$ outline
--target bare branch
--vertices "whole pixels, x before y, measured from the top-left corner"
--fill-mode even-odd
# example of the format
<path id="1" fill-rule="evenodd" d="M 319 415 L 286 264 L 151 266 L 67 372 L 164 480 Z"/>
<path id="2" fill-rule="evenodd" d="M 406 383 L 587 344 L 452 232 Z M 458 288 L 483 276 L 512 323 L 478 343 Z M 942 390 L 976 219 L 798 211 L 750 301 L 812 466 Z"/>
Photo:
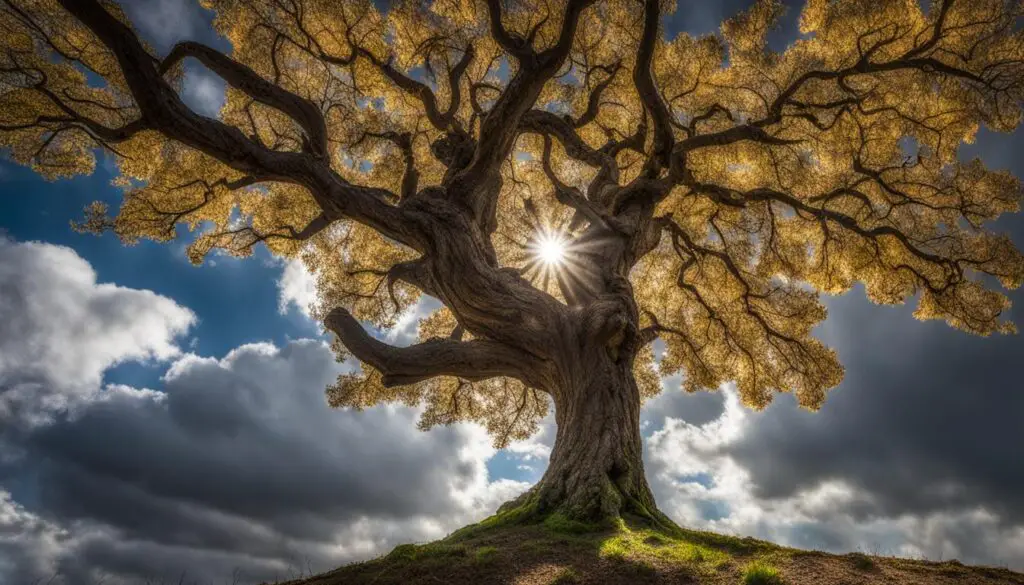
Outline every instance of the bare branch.
<path id="1" fill-rule="evenodd" d="M 474 381 L 503 376 L 517 378 L 531 385 L 541 387 L 537 367 L 528 357 L 519 352 L 511 351 L 509 347 L 501 343 L 489 340 L 454 341 L 449 339 L 436 339 L 407 347 L 394 347 L 379 341 L 370 336 L 350 313 L 342 308 L 334 308 L 325 319 L 325 326 L 337 335 L 348 350 L 359 359 L 381 372 L 385 386 L 407 385 L 438 376 L 454 376 Z"/>

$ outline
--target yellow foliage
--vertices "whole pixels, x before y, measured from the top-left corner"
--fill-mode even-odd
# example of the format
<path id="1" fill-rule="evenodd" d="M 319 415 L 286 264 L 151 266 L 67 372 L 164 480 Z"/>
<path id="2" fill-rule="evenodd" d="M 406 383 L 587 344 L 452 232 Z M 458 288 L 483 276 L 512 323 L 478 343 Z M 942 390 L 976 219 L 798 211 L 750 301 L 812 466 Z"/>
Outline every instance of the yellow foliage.
<path id="1" fill-rule="evenodd" d="M 633 226 L 668 225 L 620 276 L 629 278 L 639 313 L 667 344 L 657 371 L 649 345 L 638 350 L 633 372 L 644 398 L 660 391 L 658 376 L 683 371 L 688 392 L 735 381 L 746 404 L 761 409 L 776 391 L 792 391 L 804 407 L 817 408 L 844 373 L 835 354 L 811 335 L 826 315 L 819 294 L 842 294 L 859 282 L 876 303 L 899 304 L 916 297 L 920 319 L 939 319 L 978 335 L 1009 331 L 1006 295 L 986 288 L 977 275 L 992 275 L 1009 289 L 1023 284 L 1024 260 L 1008 238 L 988 232 L 990 221 L 1020 208 L 1021 183 L 1012 175 L 960 157 L 960 145 L 972 141 L 981 126 L 1004 132 L 1018 127 L 1024 95 L 1024 33 L 1017 24 L 1022 8 L 1002 0 L 936 2 L 925 15 L 916 0 L 809 0 L 800 15 L 801 36 L 781 54 L 767 48 L 767 35 L 784 10 L 779 0 L 762 0 L 722 24 L 720 35 L 656 37 L 650 70 L 679 146 L 710 136 L 718 139 L 677 153 L 685 173 L 656 172 L 668 188 Z M 378 327 L 389 327 L 421 292 L 387 272 L 418 254 L 357 220 L 344 219 L 299 238 L 325 211 L 310 187 L 277 175 L 250 178 L 235 165 L 135 125 L 142 117 L 115 54 L 53 0 L 16 0 L 0 9 L 0 143 L 12 159 L 51 179 L 92 172 L 97 148 L 107 148 L 119 166 L 124 202 L 114 218 L 103 204 L 92 204 L 75 229 L 116 232 L 125 242 L 174 239 L 180 224 L 197 233 L 188 253 L 196 263 L 213 251 L 246 256 L 261 242 L 276 256 L 301 258 L 317 277 L 317 317 L 339 306 Z M 479 141 L 482 121 L 521 66 L 494 38 L 482 0 L 401 1 L 383 14 L 368 0 L 203 0 L 216 14 L 215 29 L 231 43 L 231 58 L 321 113 L 326 130 L 325 160 L 335 182 L 375 188 L 387 203 L 399 206 L 410 156 L 421 189 L 443 183 L 447 169 L 440 147 L 454 135 Z M 631 212 L 611 208 L 615 190 L 641 177 L 654 142 L 652 117 L 635 84 L 642 5 L 634 0 L 599 0 L 581 13 L 569 58 L 543 87 L 532 109 L 555 113 L 580 139 L 573 147 L 555 139 L 548 162 L 560 182 L 582 194 L 601 174 L 594 162 L 578 155 L 583 150 L 611 158 L 619 174 L 613 186 L 589 197 L 605 213 Z M 548 408 L 548 400 L 518 381 L 502 378 L 472 383 L 447 376 L 400 388 L 384 388 L 379 372 L 366 365 L 361 373 L 343 376 L 329 392 L 332 405 L 362 408 L 388 400 L 424 405 L 423 426 L 473 419 L 485 424 L 500 444 L 529 435 Z M 569 240 L 585 232 L 590 223 L 559 197 L 544 165 L 544 140 L 538 133 L 522 132 L 501 167 L 496 230 L 490 236 L 498 263 L 518 273 L 535 260 L 529 249 L 540 231 L 562 231 Z M 219 118 L 225 127 L 276 153 L 309 152 L 309 129 L 291 115 L 231 86 Z M 558 0 L 503 1 L 502 27 L 538 53 L 557 45 L 567 3 Z M 446 307 L 421 322 L 421 337 L 448 337 L 456 327 L 456 316 Z M 430 100 L 442 117 L 457 93 L 461 98 L 445 131 L 426 112 Z M 181 90 L 183 67 L 176 63 L 163 74 L 168 85 Z M 472 45 L 473 54 L 463 75 L 453 82 L 448 75 Z M 558 280 L 545 278 L 534 285 L 564 301 Z M 763 134 L 742 139 L 722 139 L 736 129 Z M 128 22 L 113 2 L 103 3 L 120 21 Z M 614 148 L 636 134 L 640 139 L 630 147 Z M 597 110 L 587 112 L 598 90 Z"/>

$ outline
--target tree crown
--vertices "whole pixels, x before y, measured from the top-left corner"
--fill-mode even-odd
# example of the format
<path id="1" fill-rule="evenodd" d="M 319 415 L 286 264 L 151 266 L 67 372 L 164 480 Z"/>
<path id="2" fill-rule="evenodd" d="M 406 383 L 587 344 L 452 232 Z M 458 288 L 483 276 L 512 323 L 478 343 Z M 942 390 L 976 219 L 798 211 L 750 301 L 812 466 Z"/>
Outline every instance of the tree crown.
<path id="1" fill-rule="evenodd" d="M 261 243 L 280 257 L 301 257 L 319 281 L 316 314 L 368 368 L 341 379 L 328 393 L 333 404 L 363 407 L 389 400 L 427 403 L 424 426 L 469 418 L 484 422 L 500 444 L 532 433 L 555 383 L 537 364 L 550 361 L 542 331 L 565 318 L 634 361 L 642 393 L 659 391 L 650 342 L 657 337 L 666 343 L 658 374 L 684 371 L 687 391 L 735 381 L 746 404 L 762 408 L 776 391 L 793 391 L 801 405 L 815 409 L 843 374 L 835 354 L 810 335 L 826 314 L 818 295 L 843 293 L 860 281 L 874 303 L 897 304 L 917 295 L 917 318 L 938 319 L 977 335 L 1013 330 L 1001 317 L 1009 302 L 985 275 L 1012 289 L 1022 284 L 1024 261 L 1009 239 L 987 228 L 1001 214 L 1018 210 L 1022 185 L 1013 175 L 958 156 L 982 125 L 1001 132 L 1018 127 L 1024 93 L 1024 37 L 1017 24 L 1021 6 L 1001 0 L 941 1 L 924 14 L 915 0 L 810 0 L 800 15 L 801 37 L 780 54 L 767 48 L 767 35 L 783 11 L 779 1 L 763 0 L 722 24 L 720 35 L 663 37 L 659 17 L 673 7 L 657 0 L 466 0 L 404 1 L 382 15 L 371 2 L 316 0 L 204 0 L 233 49 L 229 56 L 196 42 L 182 42 L 163 56 L 138 39 L 118 5 L 96 1 L 6 0 L 0 17 L 0 139 L 14 159 L 53 179 L 92 171 L 98 146 L 114 154 L 125 195 L 115 218 L 99 202 L 88 208 L 80 229 L 114 231 L 125 241 L 174 239 L 179 223 L 199 231 L 188 251 L 195 263 L 214 250 L 245 256 Z M 400 350 L 368 338 L 355 320 L 388 327 L 423 291 L 446 305 L 421 323 L 422 344 Z M 178 98 L 186 59 L 196 60 L 227 83 L 227 100 L 216 121 L 193 112 Z M 566 240 L 564 260 L 544 263 L 534 249 L 542 236 Z"/>

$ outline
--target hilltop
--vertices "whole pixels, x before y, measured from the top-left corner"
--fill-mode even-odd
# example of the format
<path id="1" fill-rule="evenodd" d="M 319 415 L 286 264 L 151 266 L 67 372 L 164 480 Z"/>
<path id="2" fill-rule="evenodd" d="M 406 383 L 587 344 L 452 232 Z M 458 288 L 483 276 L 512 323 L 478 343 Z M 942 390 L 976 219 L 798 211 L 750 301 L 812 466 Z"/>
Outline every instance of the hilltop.
<path id="1" fill-rule="evenodd" d="M 524 523 L 504 513 L 464 528 L 439 541 L 420 545 L 406 544 L 377 559 L 349 565 L 308 579 L 291 581 L 284 585 L 490 584 L 529 585 L 688 583 L 735 585 L 853 585 L 883 583 L 933 585 L 971 584 L 986 585 L 1024 585 L 1024 574 L 1001 568 L 967 566 L 955 560 L 936 562 L 851 553 L 842 555 L 788 548 L 764 541 L 683 529 L 654 529 L 638 521 L 621 521 L 615 526 L 602 529 L 553 516 L 540 523 Z"/>

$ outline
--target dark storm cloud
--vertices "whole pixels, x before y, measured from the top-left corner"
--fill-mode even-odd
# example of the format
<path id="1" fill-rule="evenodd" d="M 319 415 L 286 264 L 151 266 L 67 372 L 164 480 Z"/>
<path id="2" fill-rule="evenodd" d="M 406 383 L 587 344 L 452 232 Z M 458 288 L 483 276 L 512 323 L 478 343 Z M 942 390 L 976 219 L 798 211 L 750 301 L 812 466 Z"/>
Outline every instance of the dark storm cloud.
<path id="1" fill-rule="evenodd" d="M 459 426 L 423 433 L 415 428 L 415 411 L 406 407 L 372 409 L 360 412 L 327 409 L 322 390 L 340 371 L 331 352 L 322 342 L 295 341 L 280 350 L 268 345 L 243 346 L 222 360 L 187 358 L 171 368 L 161 393 L 113 386 L 74 415 L 39 429 L 23 445 L 39 488 L 37 509 L 62 525 L 93 524 L 109 532 L 110 538 L 92 538 L 61 559 L 62 573 L 71 576 L 106 571 L 115 575 L 158 576 L 172 559 L 207 579 L 221 579 L 228 564 L 245 568 L 251 576 L 268 577 L 303 558 L 322 570 L 405 541 L 439 536 L 522 489 L 521 484 L 488 484 L 484 460 L 492 453 L 482 430 Z M 181 550 L 196 550 L 195 557 L 183 556 Z"/>
<path id="2" fill-rule="evenodd" d="M 876 504 L 856 510 L 861 516 L 915 513 L 980 506 L 997 513 L 1007 523 L 1024 524 L 1024 373 L 1024 337 L 1018 334 L 978 338 L 953 329 L 938 321 L 918 322 L 912 317 L 913 303 L 899 307 L 878 307 L 867 302 L 859 288 L 846 296 L 827 300 L 831 314 L 817 335 L 838 351 L 847 373 L 843 384 L 831 393 L 820 413 L 801 412 L 787 395 L 771 406 L 733 453 L 752 473 L 761 496 L 784 497 L 825 478 L 841 478 L 873 495 Z M 963 148 L 963 157 L 980 156 L 990 168 L 1009 169 L 1021 177 L 1018 159 L 1024 139 L 1019 133 L 1005 136 L 983 131 L 977 144 Z M 993 228 L 1010 234 L 1019 247 L 1024 247 L 1024 216 L 1003 217 Z M 1009 294 L 1014 306 L 1006 317 L 1024 328 L 1024 292 L 1015 291 Z"/>
<path id="3" fill-rule="evenodd" d="M 72 420 L 51 425 L 37 433 L 29 447 L 54 463 L 46 469 L 47 481 L 58 493 L 46 494 L 46 501 L 72 513 L 84 512 L 104 521 L 106 513 L 129 515 L 119 503 L 112 511 L 85 501 L 90 493 L 101 499 L 107 482 L 141 490 L 145 495 L 172 501 L 200 502 L 216 510 L 274 523 L 294 514 L 345 522 L 353 513 L 400 517 L 446 505 L 446 483 L 461 474 L 455 454 L 439 469 L 431 441 L 422 440 L 411 423 L 407 432 L 383 438 L 380 431 L 391 417 L 385 409 L 359 413 L 326 409 L 323 389 L 338 376 L 330 353 L 321 342 L 295 342 L 277 353 L 272 347 L 256 346 L 240 349 L 223 364 L 212 360 L 193 360 L 167 381 L 161 396 L 128 392 L 92 404 Z M 431 438 L 442 443 L 457 443 L 457 429 L 443 428 Z M 59 487 L 73 483 L 73 478 L 85 488 L 61 493 Z M 366 478 L 388 473 L 389 481 L 369 482 Z M 89 478 L 102 480 L 93 490 L 88 484 Z"/>
<path id="4" fill-rule="evenodd" d="M 911 307 L 884 308 L 868 305 L 859 291 L 830 303 L 831 315 L 820 336 L 838 350 L 847 370 L 845 382 L 830 394 L 823 409 L 815 414 L 799 410 L 788 396 L 780 398 L 757 423 L 733 453 L 752 473 L 763 497 L 786 497 L 805 485 L 829 478 L 842 478 L 876 496 L 878 506 L 868 512 L 889 515 L 932 511 L 949 507 L 983 505 L 1001 514 L 1007 521 L 1024 522 L 1024 467 L 1021 463 L 1021 426 L 1024 422 L 1024 341 L 1018 336 L 999 336 L 979 340 L 935 322 L 921 323 L 913 320 Z M 1015 294 L 1015 300 L 1024 302 L 1024 295 Z"/>

